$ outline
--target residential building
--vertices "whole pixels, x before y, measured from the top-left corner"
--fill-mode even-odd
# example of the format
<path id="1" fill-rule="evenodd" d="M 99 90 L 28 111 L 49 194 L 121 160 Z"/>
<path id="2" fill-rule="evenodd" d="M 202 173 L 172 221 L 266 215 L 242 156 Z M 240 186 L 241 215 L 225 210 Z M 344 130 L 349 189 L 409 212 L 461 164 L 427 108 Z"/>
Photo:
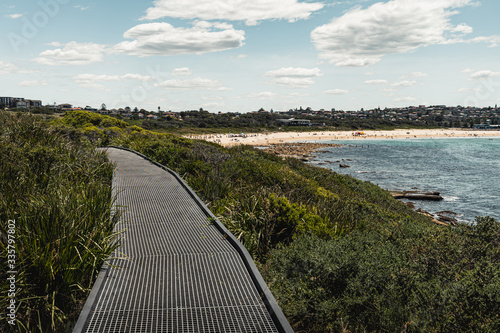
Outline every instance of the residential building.
<path id="1" fill-rule="evenodd" d="M 302 119 L 297 119 L 291 118 L 293 119 L 278 119 L 278 122 L 280 122 L 287 126 L 309 126 L 311 125 L 310 120 Z"/>

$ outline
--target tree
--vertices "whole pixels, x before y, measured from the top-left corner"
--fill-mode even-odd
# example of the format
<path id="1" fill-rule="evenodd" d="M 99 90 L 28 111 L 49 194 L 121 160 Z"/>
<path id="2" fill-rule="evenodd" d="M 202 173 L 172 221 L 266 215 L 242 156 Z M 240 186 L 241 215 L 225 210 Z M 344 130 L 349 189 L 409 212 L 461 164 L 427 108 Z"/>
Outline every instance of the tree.
<path id="1" fill-rule="evenodd" d="M 101 110 L 106 110 L 106 104 L 102 103 L 101 108 Z"/>

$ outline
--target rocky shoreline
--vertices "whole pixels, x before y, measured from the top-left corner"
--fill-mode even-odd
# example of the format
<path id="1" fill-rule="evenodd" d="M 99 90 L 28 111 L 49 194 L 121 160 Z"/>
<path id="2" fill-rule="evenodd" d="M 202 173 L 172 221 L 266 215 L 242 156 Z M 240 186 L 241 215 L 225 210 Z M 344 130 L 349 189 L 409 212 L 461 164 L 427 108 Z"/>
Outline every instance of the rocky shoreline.
<path id="1" fill-rule="evenodd" d="M 422 200 L 435 201 L 442 201 L 443 199 L 439 192 L 425 192 L 413 190 L 411 191 L 390 191 L 391 195 L 396 199 Z"/>
<path id="2" fill-rule="evenodd" d="M 324 161 L 320 163 L 314 163 L 313 157 L 315 157 L 314 152 L 318 149 L 329 147 L 341 147 L 341 144 L 318 143 L 304 142 L 297 142 L 293 143 L 282 143 L 270 144 L 269 146 L 261 147 L 265 151 L 283 158 L 292 157 L 307 162 L 312 162 L 315 164 L 335 164 L 340 163 L 338 167 L 345 168 L 351 167 L 344 163 L 351 160 L 328 161 Z M 443 199 L 439 192 L 423 191 L 416 189 L 408 190 L 410 191 L 392 190 L 388 192 L 396 199 L 403 199 L 421 201 L 419 200 L 430 201 L 442 201 Z M 406 204 L 417 212 L 427 216 L 435 223 L 440 225 L 453 226 L 458 224 L 456 213 L 450 211 L 438 212 L 434 214 L 428 212 L 421 209 L 415 209 L 415 204 L 412 202 L 407 202 Z"/>
<path id="3" fill-rule="evenodd" d="M 451 226 L 457 226 L 459 222 L 458 221 L 456 217 L 458 214 L 454 212 L 449 211 L 445 211 L 439 212 L 432 214 L 419 208 L 415 211 L 417 212 L 424 215 L 429 217 L 432 221 L 433 222 L 440 225 Z"/>
<path id="4" fill-rule="evenodd" d="M 289 157 L 297 158 L 303 161 L 308 161 L 314 151 L 318 149 L 329 147 L 339 147 L 343 145 L 337 144 L 320 143 L 300 142 L 295 143 L 282 143 L 272 144 L 269 146 L 263 148 L 263 150 L 269 153 L 277 155 L 284 158 Z"/>

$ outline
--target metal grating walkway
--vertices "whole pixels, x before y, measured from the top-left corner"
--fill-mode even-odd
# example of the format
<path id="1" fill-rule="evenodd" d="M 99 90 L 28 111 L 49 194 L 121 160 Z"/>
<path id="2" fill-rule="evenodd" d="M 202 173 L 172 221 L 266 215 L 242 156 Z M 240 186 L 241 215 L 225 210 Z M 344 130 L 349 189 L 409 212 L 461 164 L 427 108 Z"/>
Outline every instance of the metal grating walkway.
<path id="1" fill-rule="evenodd" d="M 125 207 L 122 220 L 115 230 L 123 232 L 122 246 L 112 260 L 101 272 L 76 326 L 74 332 L 173 332 L 293 332 L 266 286 L 247 253 L 217 220 L 213 223 L 213 216 L 194 193 L 173 172 L 166 170 L 131 151 L 113 148 L 107 148 L 108 157 L 117 165 L 113 179 L 113 185 L 117 200 L 116 205 Z"/>

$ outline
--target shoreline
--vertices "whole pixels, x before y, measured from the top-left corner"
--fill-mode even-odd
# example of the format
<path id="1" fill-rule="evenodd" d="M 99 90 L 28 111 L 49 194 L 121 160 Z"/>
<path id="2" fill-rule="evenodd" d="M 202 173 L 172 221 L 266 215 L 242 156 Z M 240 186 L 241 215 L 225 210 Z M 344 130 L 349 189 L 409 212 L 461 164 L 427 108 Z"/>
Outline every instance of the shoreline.
<path id="1" fill-rule="evenodd" d="M 323 132 L 319 131 L 303 132 L 275 132 L 266 134 L 258 133 L 249 133 L 245 136 L 225 134 L 186 136 L 193 139 L 199 139 L 220 144 L 227 147 L 238 145 L 242 145 L 263 146 L 273 144 L 291 142 L 319 142 L 339 140 L 356 140 L 379 139 L 399 139 L 440 138 L 466 138 L 489 137 L 495 137 L 500 136 L 500 130 L 487 130 L 455 129 L 418 129 L 372 130 L 362 131 L 363 135 L 355 136 L 356 131 L 329 131 Z"/>

